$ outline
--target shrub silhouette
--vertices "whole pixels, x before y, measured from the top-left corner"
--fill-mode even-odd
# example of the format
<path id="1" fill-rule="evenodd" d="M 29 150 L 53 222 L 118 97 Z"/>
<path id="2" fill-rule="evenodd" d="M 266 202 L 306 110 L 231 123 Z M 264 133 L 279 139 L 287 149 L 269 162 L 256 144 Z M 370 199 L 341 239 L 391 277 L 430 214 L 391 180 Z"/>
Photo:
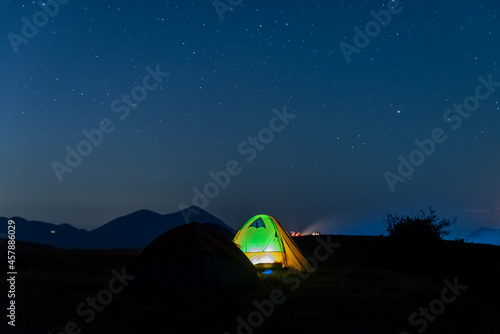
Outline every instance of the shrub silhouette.
<path id="1" fill-rule="evenodd" d="M 450 231 L 444 230 L 456 222 L 456 217 L 452 220 L 439 218 L 434 210 L 429 207 L 429 211 L 425 213 L 422 209 L 420 213 L 413 217 L 388 214 L 384 220 L 387 224 L 387 229 L 389 236 L 380 248 L 382 261 L 391 268 L 409 273 L 418 273 L 424 275 L 435 275 L 439 276 L 444 267 L 446 260 L 444 253 L 444 246 L 442 242 L 442 238 L 450 233 Z"/>
<path id="2" fill-rule="evenodd" d="M 422 209 L 420 214 L 412 218 L 408 216 L 401 216 L 390 214 L 383 220 L 387 223 L 387 229 L 390 238 L 404 241 L 433 242 L 441 240 L 445 236 L 450 234 L 450 231 L 444 230 L 456 222 L 456 217 L 452 220 L 445 218 L 441 219 L 437 216 L 436 211 L 429 207 L 429 213 L 425 213 Z"/>

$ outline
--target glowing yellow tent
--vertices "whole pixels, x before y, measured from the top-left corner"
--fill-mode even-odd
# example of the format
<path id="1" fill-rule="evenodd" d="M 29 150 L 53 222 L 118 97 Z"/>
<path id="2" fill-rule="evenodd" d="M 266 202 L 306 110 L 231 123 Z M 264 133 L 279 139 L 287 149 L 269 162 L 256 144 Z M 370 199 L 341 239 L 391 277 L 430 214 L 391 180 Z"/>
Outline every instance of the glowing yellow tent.
<path id="1" fill-rule="evenodd" d="M 311 266 L 304 257 L 290 236 L 276 220 L 270 216 L 261 214 L 253 217 L 244 224 L 236 235 L 233 241 L 250 260 L 256 267 L 272 267 L 276 266 L 285 267 L 291 267 L 301 271 L 312 270 Z"/>

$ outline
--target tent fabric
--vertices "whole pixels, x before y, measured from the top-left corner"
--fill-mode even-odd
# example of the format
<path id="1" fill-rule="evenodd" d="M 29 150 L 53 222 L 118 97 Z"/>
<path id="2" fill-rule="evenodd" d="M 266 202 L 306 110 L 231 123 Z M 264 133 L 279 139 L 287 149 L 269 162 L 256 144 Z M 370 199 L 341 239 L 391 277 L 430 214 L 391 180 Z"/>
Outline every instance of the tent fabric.
<path id="1" fill-rule="evenodd" d="M 237 233 L 233 241 L 255 266 L 275 265 L 279 264 L 283 267 L 291 267 L 303 271 L 309 271 L 313 269 L 304 257 L 301 252 L 288 233 L 273 217 L 261 214 L 253 217 L 245 223 Z"/>
<path id="2" fill-rule="evenodd" d="M 142 250 L 130 267 L 130 271 L 137 276 L 133 283 L 152 288 L 159 288 L 165 291 L 177 292 L 184 291 L 194 291 L 198 292 L 209 291 L 220 288 L 244 285 L 253 285 L 259 283 L 255 268 L 248 259 L 224 233 L 210 225 L 193 222 L 188 224 L 176 227 L 164 233 Z"/>

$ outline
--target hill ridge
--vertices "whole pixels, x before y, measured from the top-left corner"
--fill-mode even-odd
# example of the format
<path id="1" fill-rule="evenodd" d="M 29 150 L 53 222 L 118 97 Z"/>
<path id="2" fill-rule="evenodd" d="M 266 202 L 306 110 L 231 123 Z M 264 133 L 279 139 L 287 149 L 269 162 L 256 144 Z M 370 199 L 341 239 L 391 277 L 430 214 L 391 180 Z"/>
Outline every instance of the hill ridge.
<path id="1" fill-rule="evenodd" d="M 16 240 L 30 242 L 61 248 L 100 249 L 130 249 L 143 248 L 163 233 L 175 227 L 186 223 L 185 218 L 185 210 L 192 210 L 194 207 L 189 207 L 184 210 L 165 214 L 160 214 L 151 210 L 143 209 L 115 218 L 104 224 L 92 230 L 80 229 L 68 223 L 56 224 L 35 220 L 30 221 L 18 216 L 10 218 L 0 216 L 0 226 L 5 225 L 5 232 L 8 220 L 14 220 L 16 224 Z M 190 221 L 197 221 L 201 223 L 217 223 L 234 235 L 235 231 L 221 220 L 199 207 L 195 207 L 195 211 L 190 212 Z"/>

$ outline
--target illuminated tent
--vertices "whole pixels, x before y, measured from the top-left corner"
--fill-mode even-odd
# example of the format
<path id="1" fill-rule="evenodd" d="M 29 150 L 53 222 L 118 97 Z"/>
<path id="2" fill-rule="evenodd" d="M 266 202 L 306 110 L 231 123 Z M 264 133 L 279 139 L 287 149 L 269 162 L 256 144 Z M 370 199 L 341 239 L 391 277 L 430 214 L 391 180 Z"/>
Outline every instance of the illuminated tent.
<path id="1" fill-rule="evenodd" d="M 312 269 L 310 265 L 304 257 L 288 233 L 275 219 L 267 215 L 258 215 L 253 217 L 245 223 L 237 233 L 233 241 L 255 266 L 264 268 L 277 266 L 282 267 L 291 267 L 303 271 Z"/>

